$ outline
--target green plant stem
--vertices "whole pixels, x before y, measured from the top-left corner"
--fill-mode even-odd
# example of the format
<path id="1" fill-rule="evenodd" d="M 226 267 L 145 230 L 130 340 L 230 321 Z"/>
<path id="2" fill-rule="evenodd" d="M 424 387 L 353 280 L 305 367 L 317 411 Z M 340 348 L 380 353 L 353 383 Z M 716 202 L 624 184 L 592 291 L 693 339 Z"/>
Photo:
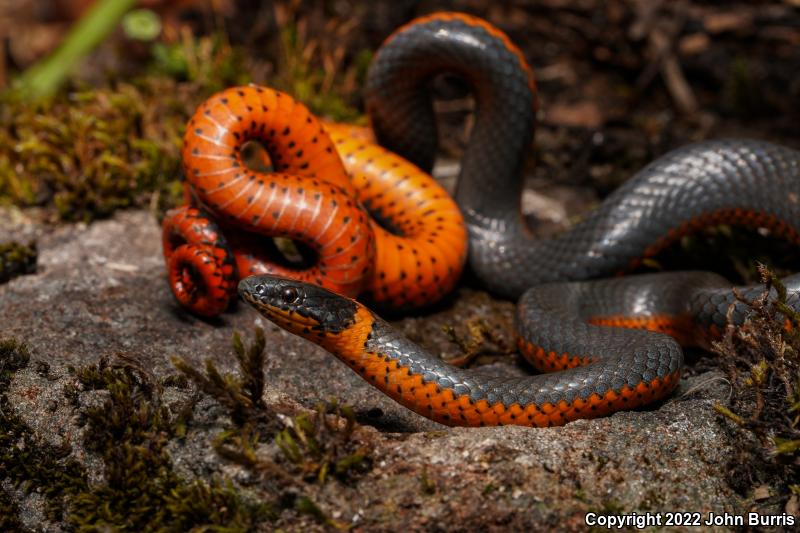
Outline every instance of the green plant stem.
<path id="1" fill-rule="evenodd" d="M 64 81 L 76 63 L 94 49 L 115 27 L 126 12 L 134 6 L 137 0 L 98 0 L 93 6 L 71 29 L 58 48 L 50 55 L 27 69 L 18 80 L 18 90 L 23 97 L 33 99 L 50 96 L 55 93 Z"/>

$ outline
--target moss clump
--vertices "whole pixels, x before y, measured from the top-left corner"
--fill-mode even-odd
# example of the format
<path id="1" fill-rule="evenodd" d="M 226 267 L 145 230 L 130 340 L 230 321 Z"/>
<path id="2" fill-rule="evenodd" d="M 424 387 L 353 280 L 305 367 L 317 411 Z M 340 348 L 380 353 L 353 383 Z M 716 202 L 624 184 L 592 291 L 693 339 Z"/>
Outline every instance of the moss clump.
<path id="1" fill-rule="evenodd" d="M 30 355 L 25 345 L 12 340 L 0 340 L 0 481 L 26 493 L 36 492 L 45 498 L 45 516 L 49 519 L 64 522 L 77 531 L 186 531 L 194 529 L 208 531 L 249 531 L 261 520 L 274 516 L 268 505 L 246 501 L 228 481 L 185 481 L 176 474 L 165 448 L 168 440 L 181 437 L 193 401 L 171 413 L 161 401 L 162 386 L 147 372 L 130 359 L 120 357 L 113 365 L 102 359 L 98 365 L 70 369 L 78 383 L 65 389 L 65 394 L 76 405 L 81 391 L 106 391 L 107 397 L 101 405 L 86 408 L 81 414 L 88 425 L 83 437 L 83 446 L 103 459 L 104 481 L 90 486 L 84 468 L 69 456 L 71 450 L 51 445 L 36 437 L 32 430 L 16 415 L 5 394 L 14 373 L 28 365 Z M 22 530 L 18 506 L 13 496 L 0 489 L 0 531 Z"/>
<path id="2" fill-rule="evenodd" d="M 351 408 L 334 401 L 319 404 L 313 412 L 300 414 L 292 417 L 280 416 L 264 404 L 264 336 L 261 328 L 256 328 L 254 341 L 246 347 L 237 332 L 233 337 L 233 349 L 240 368 L 239 376 L 221 374 L 210 360 L 206 361 L 205 372 L 193 368 L 186 360 L 175 358 L 172 363 L 203 392 L 213 398 L 228 410 L 233 425 L 217 435 L 212 444 L 220 456 L 241 466 L 258 475 L 263 482 L 261 487 L 266 497 L 275 502 L 275 507 L 288 508 L 309 515 L 322 524 L 336 528 L 345 527 L 328 517 L 306 493 L 314 489 L 304 483 L 312 481 L 322 484 L 334 477 L 341 481 L 348 481 L 356 473 L 364 470 L 370 463 L 366 445 L 353 438 L 356 427 L 355 416 Z"/>
<path id="3" fill-rule="evenodd" d="M 195 383 L 201 390 L 227 408 L 235 427 L 221 433 L 214 441 L 215 448 L 223 456 L 251 469 L 271 472 L 290 485 L 294 483 L 290 475 L 271 461 L 258 457 L 255 450 L 267 434 L 274 434 L 274 441 L 288 461 L 303 478 L 316 478 L 323 484 L 330 473 L 342 479 L 364 464 L 366 457 L 366 450 L 353 444 L 352 437 L 355 426 L 355 416 L 351 408 L 334 401 L 318 405 L 313 414 L 302 413 L 288 420 L 287 427 L 277 432 L 278 416 L 263 403 L 265 344 L 263 330 L 256 327 L 253 344 L 245 348 L 238 331 L 233 334 L 233 347 L 240 369 L 240 376 L 222 375 L 209 359 L 204 373 L 194 368 L 186 361 L 178 358 L 172 359 L 176 368 Z"/>
<path id="4" fill-rule="evenodd" d="M 55 220 L 86 221 L 110 215 L 118 208 L 148 205 L 161 199 L 179 197 L 179 149 L 188 111 L 185 105 L 177 106 L 171 95 L 176 88 L 166 89 L 162 82 L 139 86 L 121 83 L 110 88 L 72 92 L 45 100 L 27 102 L 5 95 L 0 102 L 0 200 L 22 206 L 45 206 Z"/>
<path id="5" fill-rule="evenodd" d="M 6 481 L 13 487 L 28 493 L 36 492 L 45 498 L 45 514 L 47 518 L 57 520 L 62 518 L 69 499 L 87 488 L 86 476 L 78 463 L 68 457 L 70 449 L 54 446 L 39 439 L 25 422 L 17 415 L 6 394 L 14 373 L 28 365 L 30 356 L 26 346 L 14 340 L 0 340 L 0 481 Z M 10 526 L 18 522 L 18 510 L 10 495 L 0 490 L 1 530 L 15 530 Z"/>
<path id="6" fill-rule="evenodd" d="M 107 86 L 64 90 L 54 96 L 31 100 L 14 91 L 0 92 L 0 201 L 21 206 L 45 206 L 55 220 L 88 221 L 107 216 L 119 208 L 134 206 L 155 208 L 160 211 L 180 201 L 180 149 L 185 125 L 197 106 L 210 94 L 227 86 L 249 82 L 242 55 L 232 48 L 222 34 L 196 38 L 187 30 L 177 44 L 155 43 L 151 49 L 152 59 L 125 82 L 110 80 Z"/>
<path id="7" fill-rule="evenodd" d="M 766 287 L 761 296 L 752 301 L 736 296 L 752 310 L 749 318 L 742 327 L 728 327 L 722 339 L 714 345 L 714 351 L 721 355 L 733 388 L 733 393 L 729 406 L 717 405 L 716 410 L 745 431 L 755 436 L 761 444 L 761 449 L 753 449 L 748 440 L 742 439 L 740 455 L 734 462 L 732 483 L 744 492 L 748 492 L 755 483 L 769 483 L 781 490 L 785 499 L 800 486 L 800 358 L 800 316 L 787 302 L 787 290 L 777 277 L 762 265 L 759 270 Z M 764 472 L 769 473 L 769 478 L 762 478 Z"/>
<path id="8" fill-rule="evenodd" d="M 205 373 L 194 368 L 185 359 L 173 358 L 173 364 L 185 376 L 190 379 L 206 394 L 212 397 L 227 408 L 234 423 L 238 426 L 255 423 L 259 425 L 263 423 L 273 426 L 275 419 L 274 413 L 268 411 L 262 400 L 264 381 L 264 352 L 265 342 L 262 328 L 256 328 L 254 342 L 246 349 L 237 331 L 233 335 L 233 348 L 241 370 L 241 377 L 230 375 L 222 375 L 216 368 L 210 359 L 206 360 Z"/>
<path id="9" fill-rule="evenodd" d="M 21 275 L 35 273 L 37 264 L 37 251 L 35 242 L 26 245 L 13 241 L 6 243 L 0 244 L 0 284 L 7 282 L 13 278 Z"/>
<path id="10" fill-rule="evenodd" d="M 13 339 L 0 339 L 0 393 L 5 393 L 14 374 L 19 370 L 26 367 L 29 363 L 30 357 L 29 351 L 26 345 Z"/>
<path id="11" fill-rule="evenodd" d="M 86 390 L 108 390 L 109 397 L 102 406 L 88 408 L 84 414 L 88 422 L 85 440 L 86 448 L 100 455 L 105 465 L 105 482 L 79 494 L 73 499 L 69 520 L 75 527 L 92 529 L 111 527 L 118 531 L 185 531 L 194 528 L 234 531 L 247 531 L 260 519 L 269 516 L 269 510 L 265 505 L 247 503 L 231 485 L 215 481 L 208 483 L 199 480 L 188 482 L 179 478 L 173 470 L 170 458 L 165 449 L 168 440 L 176 436 L 176 429 L 185 422 L 181 413 L 174 415 L 160 402 L 161 389 L 153 377 L 131 360 L 122 359 L 112 367 L 102 360 L 100 365 L 73 370 L 80 384 Z"/>
<path id="12" fill-rule="evenodd" d="M 102 405 L 87 408 L 82 414 L 88 425 L 82 441 L 86 449 L 97 453 L 104 462 L 104 481 L 90 486 L 82 466 L 69 457 L 70 449 L 51 445 L 39 439 L 15 412 L 5 393 L 15 372 L 27 366 L 30 354 L 24 345 L 12 340 L 0 340 L 0 481 L 26 493 L 36 492 L 45 499 L 44 511 L 46 518 L 62 522 L 79 531 L 186 531 L 191 530 L 250 531 L 260 519 L 271 517 L 269 508 L 262 504 L 246 502 L 230 482 L 213 480 L 209 483 L 199 480 L 188 482 L 175 475 L 165 447 L 168 440 L 176 437 L 187 415 L 186 408 L 172 414 L 160 401 L 161 388 L 150 375 L 130 360 L 122 359 L 113 366 L 102 360 L 99 365 L 72 369 L 78 384 L 64 391 L 76 402 L 81 390 L 104 390 L 109 395 Z M 0 489 L 0 531 L 14 531 L 23 529 L 15 496 Z"/>
<path id="13" fill-rule="evenodd" d="M 293 418 L 291 425 L 275 435 L 275 441 L 285 456 L 304 477 L 315 479 L 320 483 L 324 483 L 330 474 L 344 480 L 351 474 L 363 469 L 367 458 L 366 448 L 354 444 L 352 437 L 355 426 L 355 415 L 350 407 L 333 401 L 324 404 L 319 404 L 312 415 L 303 413 Z M 339 424 L 343 418 L 345 424 Z"/>
<path id="14" fill-rule="evenodd" d="M 186 123 L 198 105 L 211 94 L 226 87 L 250 82 L 247 61 L 242 49 L 231 47 L 224 32 L 195 38 L 188 29 L 174 43 L 153 42 L 148 63 L 134 67 L 138 75 L 126 77 L 132 82 L 110 81 L 108 86 L 65 90 L 51 97 L 30 99 L 13 90 L 0 94 L 0 202 L 23 206 L 43 206 L 55 221 L 88 221 L 108 216 L 121 207 L 152 207 L 158 214 L 181 201 L 180 148 Z M 285 14 L 286 24 L 281 24 L 280 55 L 269 83 L 307 102 L 314 111 L 341 120 L 358 120 L 363 117 L 350 100 L 362 83 L 371 56 L 367 50 L 350 57 L 344 40 L 351 32 L 352 24 L 339 23 L 329 38 L 311 38 L 301 13 Z"/>
<path id="15" fill-rule="evenodd" d="M 222 374 L 209 362 L 205 373 L 193 369 L 182 360 L 175 361 L 185 376 L 229 409 L 233 426 L 223 431 L 212 443 L 220 455 L 259 474 L 261 497 L 275 504 L 254 503 L 243 497 L 229 481 L 184 480 L 175 473 L 166 447 L 169 441 L 184 436 L 197 397 L 193 395 L 170 410 L 161 400 L 164 386 L 186 387 L 186 380 L 176 377 L 159 381 L 133 359 L 119 356 L 112 365 L 104 358 L 96 365 L 69 369 L 75 380 L 63 388 L 69 404 L 78 408 L 84 428 L 82 446 L 103 461 L 103 481 L 90 485 L 85 468 L 70 457 L 70 448 L 53 446 L 36 437 L 31 428 L 15 415 L 5 393 L 15 372 L 28 365 L 30 356 L 25 346 L 13 341 L 0 341 L 0 481 L 26 493 L 35 491 L 45 498 L 45 517 L 79 531 L 184 531 L 188 530 L 251 531 L 259 522 L 276 518 L 275 509 L 289 509 L 309 515 L 322 524 L 337 528 L 346 526 L 331 519 L 311 497 L 319 484 L 304 485 L 310 480 L 322 484 L 332 477 L 345 482 L 369 463 L 366 446 L 353 437 L 356 425 L 352 410 L 335 402 L 319 405 L 315 411 L 285 418 L 268 409 L 262 399 L 264 384 L 264 335 L 257 329 L 255 341 L 246 346 L 237 333 L 232 344 L 241 370 L 240 378 Z M 5 530 L 22 528 L 16 494 L 0 491 L 0 526 Z M 81 407 L 81 398 L 89 400 L 90 406 Z"/>
<path id="16" fill-rule="evenodd" d="M 0 530 L 5 531 L 25 531 L 23 524 L 18 517 L 19 513 L 19 509 L 16 504 L 5 491 L 0 491 Z"/>

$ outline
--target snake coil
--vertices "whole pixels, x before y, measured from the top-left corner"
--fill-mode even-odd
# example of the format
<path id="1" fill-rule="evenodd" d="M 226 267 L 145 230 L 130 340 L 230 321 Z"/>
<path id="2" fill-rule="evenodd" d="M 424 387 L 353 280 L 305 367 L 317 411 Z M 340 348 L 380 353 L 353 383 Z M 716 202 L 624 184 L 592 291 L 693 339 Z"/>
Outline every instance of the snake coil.
<path id="1" fill-rule="evenodd" d="M 454 288 L 466 260 L 466 231 L 460 211 L 441 186 L 415 166 L 347 129 L 319 122 L 305 106 L 282 92 L 256 86 L 230 88 L 211 97 L 199 107 L 187 126 L 182 157 L 192 204 L 169 212 L 163 223 L 163 245 L 172 291 L 181 304 L 199 315 L 213 316 L 225 311 L 235 293 L 235 282 L 242 276 L 263 273 L 279 274 L 326 287 L 352 297 L 366 292 L 370 300 L 385 307 L 404 308 L 431 304 Z M 303 244 L 317 260 L 299 267 L 282 263 L 270 237 L 287 237 Z M 249 141 L 257 141 L 265 148 L 273 171 L 263 172 L 247 167 L 242 150 Z"/>

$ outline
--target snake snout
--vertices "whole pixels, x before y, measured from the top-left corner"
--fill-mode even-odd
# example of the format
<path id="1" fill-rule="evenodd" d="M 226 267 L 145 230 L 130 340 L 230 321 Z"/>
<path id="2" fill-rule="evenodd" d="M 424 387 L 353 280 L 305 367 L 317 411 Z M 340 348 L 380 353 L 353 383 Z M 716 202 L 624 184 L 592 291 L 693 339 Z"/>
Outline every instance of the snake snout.
<path id="1" fill-rule="evenodd" d="M 245 300 L 251 303 L 261 299 L 266 290 L 266 285 L 260 281 L 261 276 L 250 276 L 241 280 L 238 285 L 238 291 L 240 296 Z"/>
<path id="2" fill-rule="evenodd" d="M 286 308 L 298 304 L 304 292 L 305 284 L 290 279 L 267 275 L 259 275 L 257 276 L 250 276 L 240 281 L 238 288 L 239 294 L 247 301 L 253 304 L 259 304 L 273 307 Z"/>
<path id="3" fill-rule="evenodd" d="M 333 332 L 341 332 L 353 323 L 358 306 L 356 302 L 346 297 L 315 285 L 273 275 L 256 275 L 243 279 L 238 286 L 239 294 L 258 311 L 268 319 L 291 331 L 299 332 L 310 327 L 317 327 L 318 331 Z"/>

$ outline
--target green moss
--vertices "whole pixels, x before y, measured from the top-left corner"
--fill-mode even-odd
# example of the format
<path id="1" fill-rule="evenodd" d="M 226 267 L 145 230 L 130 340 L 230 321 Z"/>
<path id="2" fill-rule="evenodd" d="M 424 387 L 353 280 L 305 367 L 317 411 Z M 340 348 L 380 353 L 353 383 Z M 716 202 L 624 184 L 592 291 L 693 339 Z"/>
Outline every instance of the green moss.
<path id="1" fill-rule="evenodd" d="M 238 332 L 234 332 L 232 339 L 233 349 L 242 372 L 241 387 L 251 404 L 256 408 L 262 409 L 266 407 L 263 401 L 265 378 L 264 372 L 265 356 L 265 340 L 263 328 L 255 328 L 254 341 L 250 346 L 245 347 Z"/>
<path id="2" fill-rule="evenodd" d="M 70 522 L 79 529 L 94 530 L 109 526 L 118 531 L 147 531 L 151 530 L 184 531 L 196 527 L 226 531 L 247 531 L 257 520 L 269 516 L 270 510 L 263 505 L 247 503 L 232 486 L 215 480 L 209 483 L 199 480 L 188 482 L 180 478 L 173 470 L 170 458 L 165 449 L 168 440 L 176 436 L 176 429 L 185 423 L 185 409 L 174 415 L 160 402 L 161 387 L 146 371 L 131 360 L 121 360 L 112 367 L 102 360 L 98 366 L 75 369 L 74 373 L 84 390 L 106 390 L 109 396 L 102 405 L 88 408 L 84 413 L 88 423 L 85 439 L 86 448 L 101 456 L 105 465 L 105 482 L 79 494 L 71 503 Z"/>
<path id="3" fill-rule="evenodd" d="M 26 531 L 18 516 L 19 514 L 19 509 L 15 502 L 11 499 L 10 495 L 5 492 L 0 490 L 0 531 Z"/>
<path id="4" fill-rule="evenodd" d="M 26 493 L 36 492 L 45 498 L 45 515 L 50 519 L 58 520 L 62 518 L 68 499 L 86 489 L 87 485 L 85 473 L 77 462 L 68 458 L 70 448 L 53 446 L 38 438 L 24 421 L 17 415 L 6 394 L 14 373 L 28 365 L 30 356 L 26 346 L 14 340 L 0 340 L 0 481 L 4 480 Z M 18 514 L 11 496 L 0 491 L 0 507 L 5 507 L 9 514 L 2 513 L 7 523 L 14 523 Z"/>
<path id="5" fill-rule="evenodd" d="M 110 82 L 107 86 L 65 90 L 51 97 L 30 101 L 13 92 L 0 93 L 0 202 L 24 206 L 44 206 L 55 220 L 88 221 L 108 216 L 118 209 L 133 206 L 154 208 L 159 212 L 181 201 L 180 150 L 185 125 L 197 106 L 212 93 L 227 86 L 246 82 L 241 54 L 234 51 L 222 36 L 196 38 L 187 35 L 179 44 L 171 46 L 160 44 L 152 46 L 153 60 L 145 70 L 151 73 L 145 77 L 135 77 L 129 82 Z"/>
<path id="6" fill-rule="evenodd" d="M 221 375 L 209 362 L 206 373 L 190 370 L 184 374 L 230 410 L 235 425 L 222 432 L 212 443 L 220 455 L 262 475 L 266 483 L 263 499 L 276 504 L 256 503 L 245 497 L 228 481 L 216 479 L 187 481 L 176 474 L 166 444 L 185 435 L 197 397 L 192 395 L 170 408 L 161 401 L 165 382 L 186 388 L 186 380 L 176 377 L 159 381 L 132 358 L 118 357 L 112 364 L 104 359 L 95 365 L 69 369 L 75 381 L 65 385 L 64 392 L 69 404 L 77 408 L 84 426 L 82 446 L 102 460 L 102 481 L 90 485 L 85 467 L 70 457 L 70 448 L 50 445 L 35 435 L 10 405 L 5 393 L 15 372 L 28 365 L 30 355 L 23 344 L 10 340 L 0 341 L 0 481 L 26 493 L 36 492 L 43 497 L 46 518 L 79 531 L 185 531 L 189 530 L 248 531 L 261 521 L 275 519 L 275 508 L 289 508 L 308 514 L 329 527 L 345 527 L 327 516 L 302 488 L 304 482 L 313 480 L 323 483 L 333 476 L 344 481 L 368 464 L 366 447 L 352 438 L 356 420 L 351 409 L 333 402 L 318 407 L 315 411 L 284 419 L 285 430 L 275 430 L 281 419 L 263 404 L 264 336 L 257 331 L 254 342 L 246 347 L 237 334 L 232 344 L 243 373 L 241 377 Z M 1 525 L 3 529 L 20 529 L 17 495 L 0 490 Z M 274 440 L 277 459 L 260 456 L 256 450 L 266 444 L 268 450 Z M 275 494 L 275 488 L 295 487 L 291 494 Z M 37 364 L 37 372 L 50 374 L 47 368 Z M 90 406 L 81 406 L 84 396 Z"/>
<path id="7" fill-rule="evenodd" d="M 0 392 L 5 393 L 12 377 L 14 373 L 28 365 L 30 357 L 29 351 L 26 345 L 13 339 L 0 339 Z"/>
<path id="8" fill-rule="evenodd" d="M 754 447 L 753 439 L 742 438 L 738 443 L 739 450 L 731 469 L 731 484 L 739 488 L 742 493 L 749 493 L 753 484 L 770 483 L 787 500 L 800 475 L 800 418 L 796 415 L 800 409 L 800 315 L 787 304 L 787 290 L 777 277 L 763 265 L 759 269 L 766 290 L 755 300 L 742 300 L 751 310 L 749 320 L 742 326 L 728 329 L 722 339 L 714 345 L 714 351 L 721 356 L 732 386 L 732 396 L 728 405 L 716 404 L 716 411 L 740 428 L 742 432 L 755 436 L 761 447 Z"/>
<path id="9" fill-rule="evenodd" d="M 251 82 L 243 50 L 231 46 L 225 33 L 196 37 L 187 32 L 174 43 L 154 42 L 150 48 L 151 60 L 139 68 L 140 76 L 129 76 L 125 82 L 111 79 L 105 87 L 69 88 L 49 97 L 30 100 L 13 91 L 0 94 L 0 203 L 45 207 L 53 220 L 89 221 L 111 215 L 117 209 L 136 206 L 153 208 L 158 214 L 181 201 L 180 148 L 186 123 L 198 105 L 214 91 Z M 338 34 L 319 43 L 299 29 L 302 12 L 280 32 L 280 57 L 276 62 L 276 74 L 267 82 L 306 102 L 316 112 L 338 120 L 364 121 L 355 104 L 371 57 L 366 49 L 354 55 L 345 53 L 341 39 L 349 30 L 342 26 Z"/>
<path id="10" fill-rule="evenodd" d="M 334 401 L 318 404 L 312 416 L 304 413 L 295 417 L 290 425 L 275 436 L 275 441 L 285 456 L 305 478 L 315 479 L 324 484 L 330 474 L 345 480 L 350 474 L 363 470 L 368 461 L 367 450 L 353 441 L 352 437 L 355 426 L 355 417 L 351 408 Z M 344 418 L 344 425 L 338 423 Z"/>
<path id="11" fill-rule="evenodd" d="M 35 272 L 37 263 L 37 252 L 35 243 L 31 243 L 26 245 L 13 241 L 6 243 L 0 244 L 0 284 L 4 283 L 15 277 L 26 274 L 30 274 Z"/>
<path id="12" fill-rule="evenodd" d="M 351 408 L 334 401 L 319 404 L 312 414 L 302 413 L 292 418 L 284 429 L 277 431 L 279 417 L 263 403 L 265 344 L 263 330 L 256 327 L 253 343 L 246 347 L 237 331 L 233 336 L 232 343 L 240 371 L 238 376 L 221 374 L 209 359 L 205 363 L 205 373 L 193 368 L 188 361 L 178 358 L 172 359 L 176 368 L 195 383 L 201 390 L 227 408 L 235 427 L 222 432 L 214 439 L 214 447 L 220 455 L 251 470 L 268 471 L 290 484 L 296 483 L 287 471 L 271 460 L 258 457 L 255 450 L 272 435 L 285 458 L 303 478 L 325 482 L 330 474 L 342 479 L 362 468 L 367 461 L 366 450 L 353 442 L 352 437 L 355 426 L 355 416 Z"/>
<path id="13" fill-rule="evenodd" d="M 262 399 L 264 383 L 264 337 L 262 328 L 256 328 L 254 344 L 245 349 L 238 332 L 234 332 L 232 341 L 234 351 L 241 370 L 240 377 L 221 374 L 210 359 L 206 360 L 205 373 L 195 369 L 186 359 L 172 358 L 173 364 L 184 376 L 192 381 L 206 394 L 212 397 L 227 408 L 234 423 L 238 426 L 256 423 L 265 423 L 274 427 L 275 415 L 266 409 Z"/>
<path id="14" fill-rule="evenodd" d="M 55 220 L 88 221 L 112 214 L 116 209 L 173 200 L 180 188 L 175 186 L 180 172 L 179 149 L 188 109 L 175 107 L 162 84 L 154 83 L 139 87 L 121 82 L 111 88 L 72 92 L 36 102 L 25 102 L 5 95 L 0 103 L 0 200 L 22 206 L 45 206 Z"/>
<path id="15" fill-rule="evenodd" d="M 322 484 L 333 478 L 347 482 L 371 463 L 366 446 L 352 437 L 356 427 L 355 416 L 351 408 L 334 401 L 319 404 L 312 413 L 302 413 L 292 417 L 280 416 L 263 403 L 265 348 L 263 331 L 257 327 L 252 344 L 245 346 L 238 333 L 234 333 L 232 345 L 239 367 L 239 375 L 221 374 L 209 359 L 205 363 L 205 372 L 193 368 L 188 361 L 178 358 L 172 359 L 176 368 L 202 391 L 228 410 L 233 426 L 222 431 L 214 438 L 212 445 L 220 456 L 245 468 L 264 481 L 265 496 L 275 503 L 275 507 L 294 510 L 311 516 L 321 524 L 335 528 L 348 527 L 332 519 L 305 493 L 314 490 L 303 484 L 310 482 Z M 280 456 L 274 457 L 269 452 L 275 444 L 280 451 Z M 291 488 L 289 492 L 275 493 L 276 486 L 279 490 Z"/>
<path id="16" fill-rule="evenodd" d="M 348 525 L 337 521 L 327 516 L 327 514 L 312 500 L 306 496 L 300 496 L 295 502 L 295 509 L 299 512 L 311 516 L 319 523 L 335 529 L 349 529 Z"/>
<path id="17" fill-rule="evenodd" d="M 48 519 L 65 522 L 77 531 L 185 531 L 195 528 L 218 531 L 249 531 L 259 520 L 273 516 L 265 504 L 247 502 L 228 481 L 185 481 L 175 473 L 165 447 L 169 439 L 177 437 L 179 427 L 186 423 L 187 409 L 172 413 L 160 402 L 161 386 L 131 360 L 120 359 L 114 366 L 102 361 L 99 365 L 72 369 L 78 383 L 69 390 L 76 403 L 81 390 L 104 390 L 108 396 L 101 405 L 87 408 L 82 413 L 87 425 L 82 444 L 102 459 L 104 479 L 101 483 L 89 485 L 84 467 L 69 457 L 70 449 L 51 445 L 38 438 L 15 412 L 6 395 L 13 374 L 28 364 L 29 354 L 25 346 L 12 340 L 0 340 L 0 480 L 26 493 L 36 492 L 45 499 L 44 513 Z M 0 490 L 0 530 L 20 530 L 19 508 L 12 495 Z"/>
<path id="18" fill-rule="evenodd" d="M 173 357 L 172 362 L 185 378 L 192 381 L 203 393 L 212 398 L 227 409 L 234 426 L 224 430 L 214 438 L 212 445 L 220 456 L 255 472 L 260 472 L 280 481 L 281 485 L 296 485 L 296 480 L 283 468 L 270 459 L 259 457 L 255 449 L 280 427 L 277 414 L 267 408 L 263 402 L 265 342 L 262 328 L 256 328 L 253 342 L 246 348 L 238 332 L 233 332 L 232 347 L 240 368 L 240 375 L 221 374 L 209 358 L 205 364 L 205 373 L 197 369 L 184 359 Z"/>

